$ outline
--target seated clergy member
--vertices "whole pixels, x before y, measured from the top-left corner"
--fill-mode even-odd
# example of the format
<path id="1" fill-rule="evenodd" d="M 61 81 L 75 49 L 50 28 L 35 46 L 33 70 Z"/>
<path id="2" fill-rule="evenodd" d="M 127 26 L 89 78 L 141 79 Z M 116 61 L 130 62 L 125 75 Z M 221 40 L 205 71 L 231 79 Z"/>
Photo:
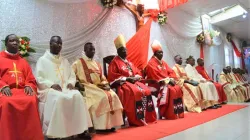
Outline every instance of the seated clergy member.
<path id="1" fill-rule="evenodd" d="M 250 88 L 247 83 L 243 83 L 238 75 L 238 71 L 237 68 L 233 68 L 232 71 L 233 72 L 232 75 L 233 80 L 238 84 L 238 86 L 242 88 L 242 90 L 243 88 L 245 92 L 244 97 L 245 95 L 245 100 L 246 102 L 250 100 L 250 94 L 249 96 L 250 92 Z"/>
<path id="2" fill-rule="evenodd" d="M 247 102 L 249 100 L 248 93 L 248 89 L 241 84 L 243 83 L 239 83 L 235 77 L 233 71 L 232 73 L 232 69 L 231 66 L 228 66 L 226 67 L 228 72 L 227 75 L 232 82 L 233 85 L 239 89 L 241 94 L 243 97 L 243 102 Z M 242 99 L 239 93 L 239 99 Z"/>
<path id="3" fill-rule="evenodd" d="M 243 77 L 244 70 L 243 70 L 239 68 L 237 68 L 236 71 L 236 75 L 239 81 L 244 84 L 244 85 L 248 87 L 249 86 L 248 81 L 244 78 L 246 77 Z"/>
<path id="4" fill-rule="evenodd" d="M 62 47 L 62 41 L 61 37 L 57 36 L 52 36 L 50 42 L 50 50 L 47 50 L 43 56 L 38 60 L 36 68 L 36 73 L 38 85 L 38 90 L 40 102 L 44 102 L 44 109 L 42 113 L 43 117 L 43 130 L 45 135 L 49 138 L 64 138 L 83 133 L 85 131 L 88 129 L 88 123 L 91 123 L 90 117 L 86 106 L 80 92 L 73 89 L 76 82 L 76 76 L 67 59 L 65 59 L 60 56 L 60 52 Z"/>
<path id="5" fill-rule="evenodd" d="M 209 81 L 208 81 L 201 76 L 194 67 L 195 63 L 195 59 L 191 56 L 188 58 L 187 59 L 187 64 L 185 68 L 185 70 L 187 74 L 187 76 L 195 81 L 199 82 L 199 85 L 201 89 L 203 96 L 204 100 L 206 100 L 205 106 L 214 109 L 216 109 L 220 106 L 217 106 L 219 97 L 215 86 L 214 85 L 214 84 Z"/>
<path id="6" fill-rule="evenodd" d="M 238 68 L 237 69 L 238 73 L 240 78 L 241 78 L 242 82 L 248 84 L 249 86 L 249 82 L 247 78 L 248 75 L 246 74 L 246 70 Z"/>
<path id="7" fill-rule="evenodd" d="M 237 69 L 237 74 L 235 74 L 239 77 L 238 78 L 241 82 L 248 90 L 248 97 L 250 97 L 249 95 L 250 91 L 250 86 L 248 81 L 244 76 L 245 70 L 238 68 Z M 250 100 L 250 99 L 248 99 L 248 103 Z"/>
<path id="8" fill-rule="evenodd" d="M 38 102 L 36 94 L 36 82 L 31 69 L 28 63 L 22 58 L 19 55 L 18 48 L 19 50 L 19 40 L 16 35 L 10 33 L 5 39 L 6 50 L 0 53 L 0 115 L 0 140 L 44 140 L 43 136 L 38 111 Z"/>
<path id="9" fill-rule="evenodd" d="M 154 106 L 151 95 L 150 89 L 142 83 L 140 81 L 141 78 L 139 70 L 130 62 L 126 59 L 127 55 L 126 47 L 126 43 L 123 35 L 119 35 L 115 40 L 114 42 L 117 49 L 118 56 L 115 57 L 112 61 L 109 66 L 108 73 L 108 80 L 111 84 L 111 86 L 113 86 L 117 85 L 117 93 L 121 101 L 124 108 L 125 113 L 128 118 L 129 125 L 140 126 L 145 125 L 149 122 L 155 122 L 156 120 L 156 114 Z"/>
<path id="10" fill-rule="evenodd" d="M 250 84 L 250 79 L 249 81 L 250 77 L 248 74 L 248 70 L 246 69 L 242 69 L 243 74 L 242 75 L 246 81 Z"/>
<path id="11" fill-rule="evenodd" d="M 83 57 L 76 61 L 72 66 L 75 73 L 78 81 L 76 85 L 81 89 L 81 87 L 85 87 L 85 92 L 83 92 L 86 103 L 87 103 L 88 109 L 91 115 L 94 127 L 97 130 L 103 130 L 110 129 L 113 131 L 115 130 L 114 126 L 119 126 L 123 125 L 123 123 L 122 112 L 123 108 L 118 96 L 117 96 L 115 92 L 110 89 L 109 84 L 106 79 L 102 72 L 102 69 L 99 63 L 94 60 L 93 59 L 95 52 L 95 48 L 92 43 L 89 42 L 84 45 L 84 51 L 86 56 Z"/>
<path id="12" fill-rule="evenodd" d="M 182 65 L 182 58 L 180 55 L 176 55 L 174 58 L 174 59 L 176 63 L 173 68 L 174 72 L 176 73 L 177 79 L 177 86 L 178 84 L 181 88 L 182 87 L 184 103 L 187 108 L 188 111 L 200 113 L 204 108 L 203 101 L 204 101 L 200 87 L 198 86 L 198 82 L 195 81 L 188 77 L 186 73 L 184 68 L 180 65 Z"/>
<path id="13" fill-rule="evenodd" d="M 159 82 L 161 86 L 160 88 L 160 92 L 158 98 L 158 106 L 160 113 L 160 117 L 164 117 L 167 119 L 174 119 L 183 118 L 184 116 L 184 111 L 182 98 L 183 94 L 181 88 L 177 85 L 176 85 L 174 80 L 177 78 L 175 72 L 168 66 L 166 62 L 162 60 L 163 54 L 161 43 L 155 40 L 152 44 L 151 46 L 154 53 L 153 57 L 150 59 L 146 68 L 146 73 L 147 79 L 150 79 L 155 80 Z"/>
<path id="14" fill-rule="evenodd" d="M 223 68 L 223 70 L 220 75 L 219 79 L 219 83 L 223 85 L 224 92 L 226 93 L 228 101 L 231 102 L 244 102 L 244 98 L 241 92 L 241 90 L 234 85 L 232 79 L 230 79 L 228 75 L 226 74 L 228 74 L 228 70 L 225 68 Z"/>
<path id="15" fill-rule="evenodd" d="M 227 101 L 227 97 L 223 89 L 223 86 L 222 85 L 218 83 L 213 81 L 209 76 L 206 71 L 204 67 L 204 60 L 202 58 L 198 58 L 197 60 L 198 66 L 196 66 L 196 69 L 199 74 L 205 79 L 208 81 L 211 81 L 215 86 L 216 87 L 219 98 L 218 102 L 221 103 L 226 103 Z"/>

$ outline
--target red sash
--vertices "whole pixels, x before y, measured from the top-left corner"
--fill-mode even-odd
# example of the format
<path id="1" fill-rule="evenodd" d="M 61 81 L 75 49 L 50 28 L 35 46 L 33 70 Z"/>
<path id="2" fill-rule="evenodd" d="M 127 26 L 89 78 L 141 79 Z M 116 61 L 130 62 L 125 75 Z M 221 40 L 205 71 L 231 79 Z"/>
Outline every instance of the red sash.
<path id="1" fill-rule="evenodd" d="M 246 81 L 248 80 L 243 76 L 245 75 L 241 75 L 243 80 Z"/>
<path id="2" fill-rule="evenodd" d="M 196 98 L 191 90 L 187 85 L 187 84 L 184 83 L 183 85 L 184 87 L 188 92 L 192 98 L 195 102 L 197 104 L 199 104 L 199 102 Z"/>
<path id="3" fill-rule="evenodd" d="M 198 101 L 189 87 L 184 83 L 183 85 L 184 87 L 188 92 L 191 96 L 195 102 L 196 103 L 199 105 L 201 105 L 199 101 Z M 180 76 L 182 77 L 183 76 L 187 76 L 186 73 L 182 73 L 179 68 L 178 65 L 175 65 Z M 198 87 L 201 94 L 201 98 L 203 98 L 202 92 L 200 88 L 201 87 Z"/>
<path id="4" fill-rule="evenodd" d="M 206 79 L 210 79 L 210 78 L 206 71 L 204 69 L 204 74 L 206 75 Z"/>
<path id="5" fill-rule="evenodd" d="M 101 67 L 99 63 L 97 63 L 99 70 L 93 70 L 88 68 L 86 63 L 83 58 L 80 58 L 83 68 L 86 78 L 87 82 L 94 84 L 93 83 L 93 82 L 90 76 L 91 73 L 96 73 L 100 75 L 100 79 L 102 79 L 102 71 Z"/>
<path id="6" fill-rule="evenodd" d="M 102 71 L 101 67 L 99 63 L 97 63 L 99 70 L 100 71 L 96 70 L 93 70 L 88 68 L 86 63 L 83 58 L 80 58 L 84 71 L 86 78 L 87 82 L 94 84 L 93 83 L 93 82 L 90 76 L 91 73 L 95 73 L 100 74 L 100 80 L 102 77 Z M 104 91 L 106 94 L 108 98 L 111 111 L 113 111 L 112 101 L 112 97 L 110 93 L 109 92 L 104 90 Z"/>
<path id="7" fill-rule="evenodd" d="M 88 69 L 87 65 L 83 58 L 80 58 L 83 68 L 86 78 L 87 82 L 94 84 L 93 83 L 91 78 L 90 75 L 92 72 L 89 70 L 91 69 Z"/>
<path id="8" fill-rule="evenodd" d="M 241 82 L 240 81 L 236 74 L 233 74 L 237 82 Z"/>
<path id="9" fill-rule="evenodd" d="M 182 73 L 179 68 L 178 65 L 175 65 L 180 76 L 180 77 L 184 76 L 188 76 L 187 75 L 186 73 Z"/>

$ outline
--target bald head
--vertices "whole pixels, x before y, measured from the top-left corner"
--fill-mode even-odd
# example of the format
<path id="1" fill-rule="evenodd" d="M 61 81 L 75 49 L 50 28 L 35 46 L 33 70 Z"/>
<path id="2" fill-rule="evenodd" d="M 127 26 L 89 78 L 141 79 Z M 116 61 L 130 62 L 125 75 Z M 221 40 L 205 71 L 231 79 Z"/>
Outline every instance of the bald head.
<path id="1" fill-rule="evenodd" d="M 202 58 L 198 58 L 197 61 L 198 65 L 200 66 L 204 66 L 204 60 Z"/>
<path id="2" fill-rule="evenodd" d="M 174 59 L 177 64 L 182 65 L 182 57 L 180 55 L 176 55 L 174 58 Z"/>
<path id="3" fill-rule="evenodd" d="M 186 63 L 191 65 L 192 66 L 196 65 L 195 64 L 195 58 L 194 60 L 193 56 L 189 56 L 186 60 Z"/>
<path id="4" fill-rule="evenodd" d="M 14 54 L 18 53 L 19 45 L 19 41 L 18 37 L 14 34 L 9 34 L 11 35 L 6 36 L 5 41 L 5 43 L 7 51 L 13 54 Z"/>
<path id="5" fill-rule="evenodd" d="M 230 72 L 231 74 L 232 69 L 231 66 L 227 66 L 226 68 L 229 74 Z"/>
<path id="6" fill-rule="evenodd" d="M 223 71 L 226 75 L 228 72 L 227 68 L 223 68 Z"/>
<path id="7" fill-rule="evenodd" d="M 92 59 L 94 57 L 95 53 L 95 48 L 91 42 L 87 42 L 84 46 L 84 50 L 85 54 L 87 57 Z"/>
<path id="8" fill-rule="evenodd" d="M 52 54 L 57 55 L 61 52 L 62 46 L 62 40 L 60 36 L 52 36 L 50 40 L 50 51 Z"/>

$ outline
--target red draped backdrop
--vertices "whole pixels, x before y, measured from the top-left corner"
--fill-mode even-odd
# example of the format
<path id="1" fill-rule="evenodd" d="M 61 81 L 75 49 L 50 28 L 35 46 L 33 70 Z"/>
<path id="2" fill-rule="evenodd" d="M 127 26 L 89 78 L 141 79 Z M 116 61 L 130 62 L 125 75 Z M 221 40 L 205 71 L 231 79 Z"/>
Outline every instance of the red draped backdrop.
<path id="1" fill-rule="evenodd" d="M 231 43 L 233 47 L 233 49 L 237 57 L 241 58 L 242 68 L 245 69 L 245 64 L 244 59 L 241 52 L 239 51 L 233 40 L 231 40 Z"/>
<path id="2" fill-rule="evenodd" d="M 158 12 L 160 12 L 156 9 L 148 9 L 148 12 L 151 13 L 151 17 L 143 27 L 139 29 L 139 30 L 126 44 L 127 49 L 128 53 L 128 60 L 130 61 L 137 67 L 141 70 L 143 70 L 147 64 L 148 54 L 149 45 L 150 37 L 150 31 L 152 20 L 157 21 Z M 159 5 L 160 11 L 165 11 L 169 8 L 172 8 L 179 5 L 187 2 L 189 0 L 159 0 Z M 128 0 L 130 1 L 132 0 Z"/>
<path id="3" fill-rule="evenodd" d="M 181 4 L 188 2 L 188 0 L 158 0 L 159 4 L 160 11 L 165 11 L 169 8 L 172 8 Z"/>
<path id="4" fill-rule="evenodd" d="M 128 50 L 128 55 L 127 57 L 129 61 L 133 62 L 133 64 L 141 70 L 144 69 L 147 64 L 148 54 L 149 45 L 150 35 L 151 24 L 153 20 L 154 19 L 150 18 L 145 25 L 141 28 L 139 30 L 126 44 L 127 52 Z"/>

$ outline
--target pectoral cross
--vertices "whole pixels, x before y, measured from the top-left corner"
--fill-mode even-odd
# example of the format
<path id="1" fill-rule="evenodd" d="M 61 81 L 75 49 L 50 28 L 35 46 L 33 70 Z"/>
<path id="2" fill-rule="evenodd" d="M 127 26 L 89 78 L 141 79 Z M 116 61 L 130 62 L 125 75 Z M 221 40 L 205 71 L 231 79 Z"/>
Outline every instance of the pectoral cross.
<path id="1" fill-rule="evenodd" d="M 60 66 L 57 66 L 57 68 L 55 70 L 57 74 L 57 77 L 58 75 L 61 79 L 62 83 L 62 87 L 63 89 L 64 81 L 63 76 L 61 72 L 62 70 L 63 72 L 63 68 L 60 68 Z"/>
<path id="2" fill-rule="evenodd" d="M 17 70 L 16 65 L 17 64 L 13 62 L 13 70 L 8 72 L 10 72 L 10 73 L 14 74 L 14 75 L 16 79 L 16 88 L 18 88 L 19 81 L 18 78 L 18 73 L 22 73 L 22 72 Z"/>

